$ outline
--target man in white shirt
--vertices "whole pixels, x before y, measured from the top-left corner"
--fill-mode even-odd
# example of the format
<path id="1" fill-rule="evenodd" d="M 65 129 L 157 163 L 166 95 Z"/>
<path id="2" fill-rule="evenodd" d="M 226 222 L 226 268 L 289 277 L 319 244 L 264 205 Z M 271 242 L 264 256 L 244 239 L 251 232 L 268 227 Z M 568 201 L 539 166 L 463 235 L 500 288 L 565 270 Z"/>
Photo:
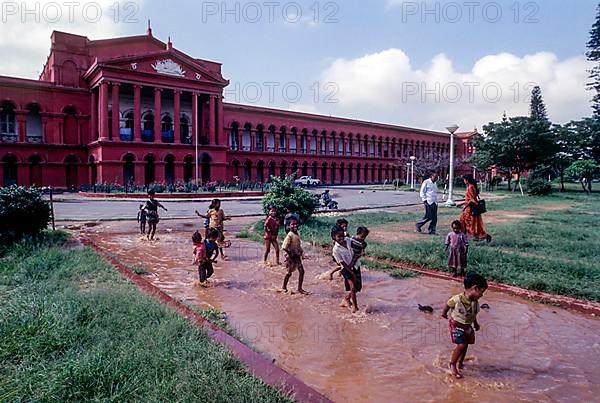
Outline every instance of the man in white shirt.
<path id="1" fill-rule="evenodd" d="M 422 227 L 428 222 L 430 222 L 428 229 L 428 233 L 431 235 L 436 235 L 437 215 L 438 208 L 437 203 L 437 193 L 438 191 L 436 183 L 438 176 L 436 173 L 431 173 L 429 178 L 424 181 L 423 182 L 420 189 L 420 196 L 424 204 L 425 210 L 425 214 L 423 218 L 415 224 L 416 231 L 420 233 Z"/>

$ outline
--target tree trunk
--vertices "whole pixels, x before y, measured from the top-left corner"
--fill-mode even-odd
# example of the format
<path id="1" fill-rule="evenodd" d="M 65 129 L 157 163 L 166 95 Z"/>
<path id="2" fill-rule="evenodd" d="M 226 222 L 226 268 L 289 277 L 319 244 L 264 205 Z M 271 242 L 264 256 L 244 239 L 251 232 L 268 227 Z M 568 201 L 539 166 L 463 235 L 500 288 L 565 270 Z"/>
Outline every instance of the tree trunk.
<path id="1" fill-rule="evenodd" d="M 587 195 L 588 191 L 586 187 L 586 185 L 583 180 L 583 179 L 584 178 L 580 179 L 580 183 L 584 192 L 585 192 Z"/>
<path id="2" fill-rule="evenodd" d="M 589 178 L 588 183 L 588 190 L 589 192 L 587 193 L 592 194 L 592 178 Z"/>
<path id="3" fill-rule="evenodd" d="M 560 174 L 560 192 L 565 192 L 564 181 L 564 171 L 561 171 Z"/>

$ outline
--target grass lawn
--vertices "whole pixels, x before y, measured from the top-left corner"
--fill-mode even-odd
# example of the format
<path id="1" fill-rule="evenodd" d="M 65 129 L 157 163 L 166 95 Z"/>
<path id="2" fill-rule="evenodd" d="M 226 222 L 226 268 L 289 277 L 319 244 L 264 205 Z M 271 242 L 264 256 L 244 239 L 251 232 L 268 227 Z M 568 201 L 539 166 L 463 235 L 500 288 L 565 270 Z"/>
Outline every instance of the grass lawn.
<path id="1" fill-rule="evenodd" d="M 539 198 L 504 192 L 495 192 L 504 198 L 488 201 L 488 213 L 483 216 L 487 229 L 494 237 L 492 244 L 472 243 L 469 253 L 469 270 L 477 271 L 489 279 L 534 290 L 565 295 L 600 302 L 600 194 L 586 195 L 582 193 L 570 192 Z M 409 263 L 446 272 L 447 259 L 444 253 L 444 239 L 450 228 L 449 223 L 460 216 L 460 209 L 439 208 L 438 237 L 414 234 L 414 223 L 422 216 L 422 212 L 388 213 L 380 212 L 347 214 L 351 232 L 361 225 L 367 226 L 371 231 L 367 252 L 369 256 L 402 263 Z M 338 217 L 319 217 L 302 226 L 301 233 L 303 240 L 325 247 L 332 245 L 329 238 L 330 228 Z M 391 271 L 391 267 L 373 265 L 373 269 Z M 262 232 L 262 221 L 253 227 L 256 232 Z"/>
<path id="2" fill-rule="evenodd" d="M 204 333 L 155 300 L 139 292 L 90 249 L 73 250 L 62 247 L 67 237 L 65 233 L 47 233 L 42 246 L 36 248 L 25 242 L 10 248 L 0 260 L 0 401 L 173 401 L 250 402 L 259 401 L 278 402 L 290 400 L 251 375 L 226 349 L 210 341 Z"/>

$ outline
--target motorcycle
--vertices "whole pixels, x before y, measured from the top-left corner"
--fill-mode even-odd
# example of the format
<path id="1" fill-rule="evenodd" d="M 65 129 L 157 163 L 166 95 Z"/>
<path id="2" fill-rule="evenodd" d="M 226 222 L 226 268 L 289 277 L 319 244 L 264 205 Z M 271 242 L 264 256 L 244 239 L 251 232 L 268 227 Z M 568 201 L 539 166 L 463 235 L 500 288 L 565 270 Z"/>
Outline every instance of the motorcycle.
<path id="1" fill-rule="evenodd" d="M 319 200 L 319 204 L 321 208 L 323 208 L 331 210 L 337 210 L 338 208 L 338 202 L 332 199 L 328 199 L 321 197 Z"/>

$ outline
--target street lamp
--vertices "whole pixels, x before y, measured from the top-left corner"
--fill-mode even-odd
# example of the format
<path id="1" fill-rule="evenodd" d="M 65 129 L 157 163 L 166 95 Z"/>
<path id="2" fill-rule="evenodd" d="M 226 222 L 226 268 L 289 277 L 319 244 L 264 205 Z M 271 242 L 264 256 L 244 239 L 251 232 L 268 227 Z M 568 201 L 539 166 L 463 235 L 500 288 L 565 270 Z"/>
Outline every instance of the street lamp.
<path id="1" fill-rule="evenodd" d="M 411 166 L 411 189 L 412 189 L 416 188 L 413 186 L 415 185 L 414 180 L 414 162 L 416 159 L 416 157 L 414 156 L 410 156 Z"/>
<path id="2" fill-rule="evenodd" d="M 449 191 L 448 194 L 448 198 L 445 204 L 448 207 L 452 207 L 457 206 L 453 199 L 453 193 L 454 171 L 454 133 L 458 130 L 459 126 L 455 124 L 446 128 L 450 133 L 450 150 L 449 173 L 449 183 L 448 187 Z"/>
<path id="3" fill-rule="evenodd" d="M 406 165 L 407 169 L 406 167 L 406 182 L 405 182 L 408 187 L 409 181 L 409 173 L 411 164 L 407 162 Z"/>

